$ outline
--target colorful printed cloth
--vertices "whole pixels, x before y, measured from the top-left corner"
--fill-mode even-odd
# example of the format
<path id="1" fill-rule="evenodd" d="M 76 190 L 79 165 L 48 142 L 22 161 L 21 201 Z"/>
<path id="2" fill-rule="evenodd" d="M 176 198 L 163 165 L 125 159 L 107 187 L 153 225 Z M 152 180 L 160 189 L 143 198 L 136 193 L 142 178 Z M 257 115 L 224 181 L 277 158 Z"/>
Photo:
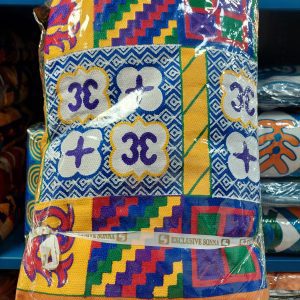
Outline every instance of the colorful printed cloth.
<path id="1" fill-rule="evenodd" d="M 291 180 L 290 178 L 286 179 L 286 178 L 276 179 L 265 179 L 261 181 L 261 191 L 262 201 L 263 205 L 268 206 L 278 206 L 289 207 L 300 206 L 300 179 L 295 179 Z"/>
<path id="2" fill-rule="evenodd" d="M 259 73 L 258 90 L 259 106 L 263 109 L 271 109 L 289 107 L 299 107 L 300 103 L 300 66 L 282 66 L 280 67 L 276 67 L 265 69 L 260 70 Z"/>
<path id="3" fill-rule="evenodd" d="M 259 138 L 260 161 L 261 177 L 267 177 L 300 176 L 300 115 L 296 114 L 290 114 L 278 111 L 274 111 L 272 112 L 268 112 L 262 113 L 259 117 L 259 128 L 258 132 Z"/>
<path id="4" fill-rule="evenodd" d="M 43 75 L 45 90 L 46 133 L 41 145 L 42 153 L 41 175 L 38 185 L 33 215 L 34 227 L 27 244 L 21 269 L 17 295 L 17 300 L 46 299 L 159 299 L 268 300 L 265 277 L 264 255 L 260 244 L 256 240 L 260 226 L 259 158 L 257 136 L 256 58 L 257 2 L 250 0 L 235 1 L 153 0 L 93 0 L 59 0 L 52 2 L 43 49 Z M 153 246 L 148 239 L 129 244 L 130 232 L 159 236 L 158 243 Z"/>
<path id="5" fill-rule="evenodd" d="M 300 208 L 274 208 L 266 207 L 263 211 L 263 228 L 265 239 L 266 253 L 273 253 L 300 254 Z"/>
<path id="6" fill-rule="evenodd" d="M 41 143 L 42 137 L 45 131 L 43 124 L 39 123 L 30 127 L 27 131 L 27 180 L 25 200 L 26 209 L 25 220 L 25 234 L 28 234 L 31 229 L 33 220 L 32 219 L 34 205 L 35 195 L 39 177 L 40 172 L 41 158 Z"/>

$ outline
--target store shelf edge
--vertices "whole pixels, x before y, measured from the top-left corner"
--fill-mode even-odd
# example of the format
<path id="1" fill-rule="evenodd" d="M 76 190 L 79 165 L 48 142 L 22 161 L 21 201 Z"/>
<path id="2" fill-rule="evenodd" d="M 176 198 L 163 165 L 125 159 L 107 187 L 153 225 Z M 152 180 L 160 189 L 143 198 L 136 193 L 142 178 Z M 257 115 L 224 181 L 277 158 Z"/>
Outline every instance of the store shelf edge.
<path id="1" fill-rule="evenodd" d="M 271 255 L 266 257 L 266 264 L 267 272 L 300 272 L 300 259 L 299 257 L 287 256 L 275 256 Z"/>
<path id="2" fill-rule="evenodd" d="M 259 2 L 259 8 L 265 10 L 269 9 L 272 10 L 299 10 L 300 8 L 300 1 L 298 0 L 258 0 Z"/>
<path id="3" fill-rule="evenodd" d="M 20 266 L 23 254 L 24 248 L 24 232 L 22 227 L 20 226 L 4 241 L 0 243 L 0 269 L 5 269 L 16 270 L 20 268 Z"/>

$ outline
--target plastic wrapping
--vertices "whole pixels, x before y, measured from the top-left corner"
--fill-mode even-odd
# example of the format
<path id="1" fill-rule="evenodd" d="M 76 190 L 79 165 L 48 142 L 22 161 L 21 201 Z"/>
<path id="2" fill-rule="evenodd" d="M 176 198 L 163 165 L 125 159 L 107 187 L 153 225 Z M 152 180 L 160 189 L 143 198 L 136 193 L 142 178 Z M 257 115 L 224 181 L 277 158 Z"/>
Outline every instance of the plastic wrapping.
<path id="1" fill-rule="evenodd" d="M 267 277 L 268 279 L 270 291 L 270 295 L 272 300 L 278 299 L 279 300 L 285 299 L 286 300 L 290 299 L 294 300 L 300 298 L 300 273 L 270 273 Z"/>
<path id="2" fill-rule="evenodd" d="M 27 173 L 27 179 L 25 201 L 26 210 L 25 219 L 25 234 L 27 235 L 30 231 L 33 224 L 33 220 L 32 220 L 35 196 L 37 186 L 39 177 L 41 162 L 41 141 L 45 131 L 44 127 L 42 123 L 38 123 L 30 127 L 27 131 L 27 167 L 26 165 Z"/>
<path id="3" fill-rule="evenodd" d="M 265 264 L 261 225 L 259 181 L 259 156 L 256 130 L 258 125 L 256 87 L 257 73 L 256 50 L 257 28 L 257 1 L 196 1 L 190 0 L 150 1 L 77 1 L 63 0 L 50 3 L 49 20 L 45 22 L 46 10 L 41 10 L 40 26 L 46 28 L 41 45 L 41 67 L 45 96 L 46 132 L 42 141 L 42 162 L 33 214 L 34 226 L 28 237 L 19 279 L 17 299 L 148 299 L 159 299 L 268 300 L 265 273 Z"/>
<path id="4" fill-rule="evenodd" d="M 289 207 L 300 206 L 300 179 L 281 178 L 279 179 L 265 179 L 261 181 L 261 191 L 262 201 L 263 205 L 270 206 L 280 206 Z"/>
<path id="5" fill-rule="evenodd" d="M 259 106 L 263 109 L 267 109 L 268 110 L 277 108 L 292 107 L 299 107 L 300 103 L 300 66 L 280 66 L 282 67 L 277 67 L 265 69 L 260 70 L 259 74 L 258 89 Z"/>
<path id="6" fill-rule="evenodd" d="M 275 207 L 265 207 L 263 210 L 263 228 L 265 240 L 266 252 L 269 253 L 280 253 L 298 255 L 300 254 L 300 208 L 294 207 L 287 208 Z"/>
<path id="7" fill-rule="evenodd" d="M 283 177 L 288 176 L 299 177 L 300 175 L 300 114 L 291 114 L 280 111 L 272 111 L 260 114 L 259 119 L 259 127 L 258 131 L 259 139 L 260 161 L 261 177 Z"/>

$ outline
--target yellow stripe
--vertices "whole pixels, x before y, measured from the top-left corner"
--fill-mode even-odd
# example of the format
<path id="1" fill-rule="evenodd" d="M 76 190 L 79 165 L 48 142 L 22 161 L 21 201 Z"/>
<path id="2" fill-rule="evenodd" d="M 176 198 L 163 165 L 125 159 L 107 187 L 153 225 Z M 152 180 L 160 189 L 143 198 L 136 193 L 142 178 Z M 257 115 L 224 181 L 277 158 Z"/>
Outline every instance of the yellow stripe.
<path id="1" fill-rule="evenodd" d="M 168 290 L 170 286 L 173 286 L 177 284 L 177 280 L 178 274 L 182 273 L 183 271 L 182 261 L 178 262 L 174 262 L 173 265 L 173 273 L 168 275 L 165 275 L 164 278 L 163 283 L 164 281 L 163 286 L 159 287 L 158 286 L 154 288 L 154 292 L 153 293 L 155 297 L 167 297 L 168 295 Z"/>
<path id="2" fill-rule="evenodd" d="M 167 204 L 166 206 L 163 206 L 159 208 L 159 212 L 157 217 L 155 218 L 151 218 L 150 221 L 150 226 L 147 228 L 142 228 L 141 231 L 150 231 L 150 232 L 154 231 L 154 228 L 159 228 L 163 227 L 164 218 L 169 217 L 171 217 L 173 214 L 173 207 L 175 206 L 179 206 L 181 202 L 181 198 L 179 197 L 168 197 Z"/>
<path id="3" fill-rule="evenodd" d="M 120 261 L 114 261 L 112 265 L 112 269 L 111 273 L 104 273 L 102 276 L 102 281 L 100 285 L 93 285 L 92 288 L 92 294 L 101 296 L 105 295 L 105 291 L 107 283 L 108 284 L 115 284 L 116 278 L 117 273 L 123 273 L 127 270 L 126 269 L 127 262 L 134 261 L 135 261 L 136 254 L 136 250 L 143 249 L 146 247 L 144 246 L 131 246 L 131 249 L 126 249 L 122 251 L 122 257 Z"/>
<path id="4" fill-rule="evenodd" d="M 173 29 L 177 27 L 177 21 L 175 20 L 169 20 L 168 24 L 168 28 L 165 28 L 161 29 L 161 33 L 160 36 L 157 36 L 153 38 L 153 44 L 164 44 L 165 42 L 165 38 L 168 36 L 172 36 L 173 30 Z"/>
<path id="5" fill-rule="evenodd" d="M 137 4 L 131 4 L 130 7 L 130 11 L 123 14 L 123 18 L 115 23 L 115 28 L 107 31 L 107 39 L 105 40 L 100 40 L 100 47 L 108 47 L 112 46 L 112 39 L 115 38 L 119 38 L 120 30 L 127 27 L 128 21 L 137 19 L 136 18 L 136 13 L 138 12 L 142 12 L 144 9 L 144 4 L 151 4 L 151 0 L 139 0 Z"/>
<path id="6" fill-rule="evenodd" d="M 200 92 L 206 85 L 206 58 L 205 53 L 196 57 L 195 50 L 191 48 L 182 48 L 182 69 L 185 69 L 182 75 L 183 85 L 183 109 L 186 110 L 184 117 L 184 153 L 188 153 L 184 160 L 184 193 L 188 193 L 195 184 L 196 181 L 210 165 L 208 138 L 208 131 L 207 129 L 199 139 L 199 135 L 208 124 L 208 115 L 207 92 L 206 87 L 200 94 Z M 210 195 L 210 175 L 209 173 L 201 179 L 201 180 L 193 190 L 192 195 Z"/>

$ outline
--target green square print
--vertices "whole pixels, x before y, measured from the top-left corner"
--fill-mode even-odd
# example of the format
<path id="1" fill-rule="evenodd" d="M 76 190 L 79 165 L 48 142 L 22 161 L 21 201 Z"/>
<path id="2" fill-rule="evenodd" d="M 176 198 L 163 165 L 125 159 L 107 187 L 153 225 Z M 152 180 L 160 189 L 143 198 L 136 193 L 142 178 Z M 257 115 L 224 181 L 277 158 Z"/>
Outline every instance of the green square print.
<path id="1" fill-rule="evenodd" d="M 219 214 L 199 213 L 198 218 L 198 234 L 209 235 L 217 235 L 218 230 L 219 226 L 219 222 L 220 216 Z"/>
<path id="2" fill-rule="evenodd" d="M 243 246 L 239 247 L 227 248 L 225 248 L 225 251 L 230 271 L 230 273 L 235 274 L 241 274 L 254 273 L 255 271 L 255 267 L 251 256 L 249 251 L 247 247 Z"/>
<path id="3" fill-rule="evenodd" d="M 222 36 L 229 39 L 241 42 L 243 41 L 243 28 L 242 30 L 243 22 L 239 20 L 238 20 L 225 16 L 222 19 L 221 25 L 222 31 Z"/>
<path id="4" fill-rule="evenodd" d="M 210 0 L 189 0 L 189 3 L 192 8 L 212 8 L 212 1 Z"/>

